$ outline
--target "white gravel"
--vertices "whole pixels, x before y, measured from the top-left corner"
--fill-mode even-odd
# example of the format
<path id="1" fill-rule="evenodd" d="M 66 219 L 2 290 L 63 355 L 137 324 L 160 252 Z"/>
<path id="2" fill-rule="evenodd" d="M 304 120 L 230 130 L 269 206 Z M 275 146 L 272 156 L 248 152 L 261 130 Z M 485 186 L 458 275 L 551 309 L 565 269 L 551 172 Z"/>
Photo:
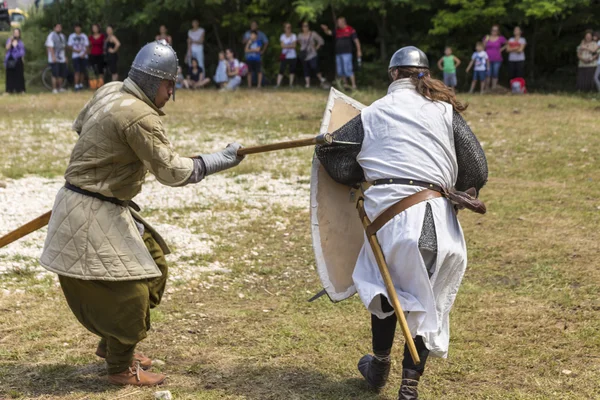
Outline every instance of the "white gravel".
<path id="1" fill-rule="evenodd" d="M 195 255 L 211 254 L 219 239 L 203 233 L 196 233 L 206 219 L 216 219 L 220 227 L 226 228 L 256 220 L 275 206 L 285 208 L 309 208 L 309 184 L 306 176 L 274 179 L 270 173 L 236 176 L 221 174 L 207 177 L 202 183 L 179 188 L 172 188 L 161 185 L 150 174 L 142 192 L 134 199 L 143 208 L 155 210 L 148 219 L 173 247 L 175 254 L 168 256 L 172 266 L 171 280 L 191 279 L 199 273 L 212 272 L 228 273 L 228 269 L 218 262 L 192 266 L 188 260 Z M 7 179 L 7 188 L 0 188 L 0 237 L 52 208 L 55 195 L 64 182 L 62 178 L 51 179 L 31 176 L 15 180 Z M 0 249 L 0 274 L 14 270 L 28 268 L 43 277 L 46 271 L 36 263 L 42 250 L 46 232 L 45 228 Z M 172 222 L 163 219 L 167 210 L 176 213 Z M 184 208 L 200 205 L 207 210 L 188 212 Z M 217 205 L 220 211 L 210 210 Z M 233 211 L 225 210 L 228 204 Z M 157 216 L 163 216 L 160 223 Z"/>

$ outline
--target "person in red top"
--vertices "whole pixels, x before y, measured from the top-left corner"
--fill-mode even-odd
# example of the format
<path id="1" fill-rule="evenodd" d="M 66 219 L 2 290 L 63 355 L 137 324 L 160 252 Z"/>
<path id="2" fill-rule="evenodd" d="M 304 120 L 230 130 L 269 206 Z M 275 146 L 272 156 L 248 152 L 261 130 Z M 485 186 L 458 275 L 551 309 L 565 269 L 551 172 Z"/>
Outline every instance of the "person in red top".
<path id="1" fill-rule="evenodd" d="M 352 90 L 356 90 L 356 82 L 353 70 L 353 44 L 356 48 L 357 60 L 359 67 L 361 63 L 362 54 L 360 42 L 357 36 L 355 29 L 348 25 L 344 17 L 337 18 L 337 28 L 334 33 L 327 25 L 321 25 L 324 33 L 330 36 L 334 36 L 335 42 L 336 64 L 337 76 L 342 80 L 344 85 L 347 85 L 347 78 L 350 78 Z"/>
<path id="2" fill-rule="evenodd" d="M 104 73 L 104 49 L 105 35 L 100 32 L 100 26 L 97 24 L 92 24 L 92 33 L 89 37 L 90 49 L 89 61 L 90 65 L 93 69 L 96 76 L 103 77 Z"/>

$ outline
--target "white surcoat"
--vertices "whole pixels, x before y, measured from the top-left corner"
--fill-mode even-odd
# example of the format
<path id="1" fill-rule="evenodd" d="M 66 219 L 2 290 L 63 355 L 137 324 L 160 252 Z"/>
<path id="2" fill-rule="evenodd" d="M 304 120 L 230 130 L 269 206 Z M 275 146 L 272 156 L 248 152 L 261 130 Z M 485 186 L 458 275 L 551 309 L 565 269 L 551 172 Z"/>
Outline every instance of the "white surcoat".
<path id="1" fill-rule="evenodd" d="M 388 222 L 377 234 L 391 274 L 398 297 L 407 317 L 408 324 L 413 336 L 423 336 L 427 347 L 434 356 L 447 357 L 449 342 L 449 314 L 466 268 L 467 255 L 463 232 L 451 203 L 446 198 L 438 198 L 415 205 Z M 391 83 L 387 95 L 363 110 L 361 116 L 364 128 L 364 141 L 357 159 L 365 174 L 366 182 L 387 178 L 403 178 L 423 181 L 451 188 L 456 183 L 458 170 L 452 128 L 453 110 L 450 104 L 442 102 L 432 102 L 419 94 L 408 78 Z M 365 241 L 354 270 L 353 279 L 359 296 L 370 312 L 380 318 L 385 318 L 394 312 L 382 312 L 380 295 L 386 295 L 385 286 L 369 244 Z M 371 221 L 395 203 L 423 188 L 395 184 L 372 186 L 365 193 L 365 210 Z M 437 253 L 431 279 L 418 245 L 427 204 L 431 206 L 437 238 Z"/>

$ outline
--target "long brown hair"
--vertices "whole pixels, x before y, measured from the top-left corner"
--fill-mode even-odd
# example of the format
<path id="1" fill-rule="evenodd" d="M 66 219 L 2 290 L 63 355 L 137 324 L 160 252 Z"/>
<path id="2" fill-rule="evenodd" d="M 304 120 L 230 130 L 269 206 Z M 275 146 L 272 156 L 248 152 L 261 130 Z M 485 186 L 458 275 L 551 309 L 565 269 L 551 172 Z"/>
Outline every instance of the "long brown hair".
<path id="1" fill-rule="evenodd" d="M 410 78 L 411 82 L 415 85 L 417 92 L 433 102 L 440 101 L 448 103 L 452 105 L 453 109 L 460 113 L 466 110 L 469 104 L 463 104 L 457 100 L 456 96 L 453 90 L 447 86 L 441 81 L 431 77 L 429 69 L 425 68 L 411 67 L 400 67 L 395 69 L 398 73 L 396 79 Z"/>

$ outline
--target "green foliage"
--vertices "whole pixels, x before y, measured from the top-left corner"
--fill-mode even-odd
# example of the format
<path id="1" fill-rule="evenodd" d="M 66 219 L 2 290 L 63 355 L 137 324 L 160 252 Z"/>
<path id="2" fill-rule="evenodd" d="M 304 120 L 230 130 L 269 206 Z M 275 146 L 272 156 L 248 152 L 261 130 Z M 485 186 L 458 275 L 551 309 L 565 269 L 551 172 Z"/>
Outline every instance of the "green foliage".
<path id="1" fill-rule="evenodd" d="M 522 0 L 515 5 L 515 7 L 523 12 L 526 17 L 532 17 L 537 19 L 558 18 L 565 18 L 570 14 L 571 10 L 577 7 L 584 7 L 590 4 L 590 0 Z"/>
<path id="2" fill-rule="evenodd" d="M 323 12 L 330 4 L 330 2 L 326 0 L 298 0 L 294 2 L 295 12 L 303 19 L 310 21 L 315 21 Z"/>

